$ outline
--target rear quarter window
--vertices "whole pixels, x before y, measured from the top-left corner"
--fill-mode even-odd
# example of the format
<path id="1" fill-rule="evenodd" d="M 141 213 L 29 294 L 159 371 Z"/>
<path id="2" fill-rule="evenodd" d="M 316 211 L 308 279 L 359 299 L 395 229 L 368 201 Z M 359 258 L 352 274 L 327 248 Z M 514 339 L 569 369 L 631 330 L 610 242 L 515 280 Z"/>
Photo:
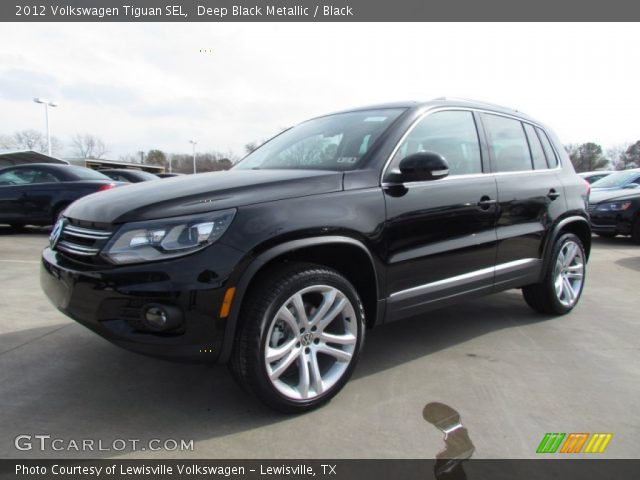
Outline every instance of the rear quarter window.
<path id="1" fill-rule="evenodd" d="M 543 130 L 536 126 L 536 132 L 537 132 L 547 159 L 547 164 L 548 162 L 550 168 L 555 168 L 558 164 L 558 160 L 547 135 Z"/>

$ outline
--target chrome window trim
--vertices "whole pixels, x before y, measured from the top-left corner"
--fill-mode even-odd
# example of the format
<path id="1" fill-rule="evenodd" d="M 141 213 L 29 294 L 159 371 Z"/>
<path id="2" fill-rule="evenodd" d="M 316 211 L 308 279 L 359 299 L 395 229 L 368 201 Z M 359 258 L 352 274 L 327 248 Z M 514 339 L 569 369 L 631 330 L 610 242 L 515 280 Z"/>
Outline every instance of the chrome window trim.
<path id="1" fill-rule="evenodd" d="M 384 178 L 393 158 L 406 138 L 416 127 L 418 123 L 428 116 L 443 111 L 464 111 L 490 114 L 504 117 L 516 120 L 520 122 L 529 124 L 542 130 L 547 137 L 557 159 L 557 167 L 537 170 L 524 170 L 509 172 L 486 172 L 475 174 L 453 175 L 437 181 L 455 178 L 476 176 L 497 175 L 540 172 L 557 171 L 562 170 L 561 157 L 543 126 L 537 122 L 519 117 L 515 115 L 474 107 L 446 107 L 445 106 L 428 108 L 418 115 L 418 116 L 396 144 L 386 161 L 380 177 L 380 185 L 384 187 L 398 185 L 397 183 L 383 182 Z M 479 143 L 481 139 L 481 134 L 476 125 Z M 413 184 L 426 182 L 407 182 Z M 435 180 L 430 180 L 426 183 L 430 183 Z"/>
<path id="2" fill-rule="evenodd" d="M 431 291 L 438 291 L 442 287 L 448 285 L 460 285 L 472 280 L 488 279 L 497 273 L 505 271 L 514 270 L 542 261 L 538 258 L 525 258 L 481 269 L 421 285 L 395 292 L 389 295 L 388 299 L 394 301 L 402 300 L 412 298 L 417 294 L 422 293 L 428 293 Z"/>

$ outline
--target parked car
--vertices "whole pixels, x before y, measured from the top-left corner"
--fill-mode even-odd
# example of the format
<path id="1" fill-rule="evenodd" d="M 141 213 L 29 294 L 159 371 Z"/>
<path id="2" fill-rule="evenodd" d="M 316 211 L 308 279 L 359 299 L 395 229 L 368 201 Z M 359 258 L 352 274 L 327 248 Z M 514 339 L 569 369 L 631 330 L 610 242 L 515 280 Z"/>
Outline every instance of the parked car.
<path id="1" fill-rule="evenodd" d="M 78 166 L 51 164 L 24 164 L 0 169 L 0 223 L 7 223 L 16 228 L 26 225 L 53 225 L 64 209 L 74 201 L 89 194 L 110 189 L 118 185 L 113 180 L 93 170 Z"/>
<path id="2" fill-rule="evenodd" d="M 630 235 L 635 243 L 640 244 L 640 191 L 626 189 L 611 191 L 598 191 L 591 193 L 589 200 L 589 210 L 592 230 L 600 236 L 609 238 L 613 238 L 617 235 Z"/>
<path id="3" fill-rule="evenodd" d="M 163 172 L 165 173 L 160 173 L 154 174 L 160 178 L 172 178 L 177 176 L 181 176 L 184 175 L 179 173 L 175 173 Z"/>
<path id="4" fill-rule="evenodd" d="M 176 178 L 160 189 L 149 181 L 76 202 L 64 214 L 43 253 L 42 288 L 61 311 L 116 344 L 138 352 L 168 357 L 228 362 L 236 379 L 271 407 L 287 412 L 301 412 L 325 403 L 342 388 L 354 369 L 368 328 L 409 317 L 423 316 L 427 311 L 505 289 L 522 288 L 527 304 L 543 314 L 561 315 L 572 311 L 581 296 L 591 239 L 586 203 L 586 183 L 576 174 L 560 142 L 543 125 L 519 112 L 491 105 L 467 101 L 437 100 L 425 103 L 400 103 L 362 108 L 315 118 L 285 131 L 253 152 L 231 170 Z"/>
<path id="5" fill-rule="evenodd" d="M 157 180 L 160 178 L 154 174 L 145 171 L 130 169 L 104 169 L 99 172 L 114 180 L 127 183 L 137 183 L 146 181 Z"/>
<path id="6" fill-rule="evenodd" d="M 640 188 L 640 169 L 632 169 L 628 170 L 618 171 L 611 174 L 606 177 L 591 184 L 592 191 L 606 190 L 610 191 L 624 189 L 633 189 Z"/>
<path id="7" fill-rule="evenodd" d="M 582 172 L 577 175 L 581 176 L 584 179 L 590 184 L 591 184 L 601 179 L 606 177 L 614 172 L 611 171 L 591 171 L 589 172 Z"/>

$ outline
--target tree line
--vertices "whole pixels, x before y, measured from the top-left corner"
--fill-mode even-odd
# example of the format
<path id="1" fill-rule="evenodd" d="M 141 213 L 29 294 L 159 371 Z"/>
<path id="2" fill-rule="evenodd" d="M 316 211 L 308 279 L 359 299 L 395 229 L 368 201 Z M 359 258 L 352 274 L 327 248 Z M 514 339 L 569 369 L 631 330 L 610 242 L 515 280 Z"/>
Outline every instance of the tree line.
<path id="1" fill-rule="evenodd" d="M 640 167 L 640 139 L 634 143 L 628 145 L 624 144 L 614 146 L 604 152 L 601 145 L 591 142 L 580 144 L 574 144 L 566 145 L 565 149 L 577 173 L 583 172 L 608 169 L 617 170 L 622 170 Z"/>
<path id="2" fill-rule="evenodd" d="M 30 150 L 42 153 L 48 152 L 46 135 L 39 131 L 31 129 L 26 130 L 18 131 L 8 135 L 0 135 L 0 149 L 13 150 Z M 70 139 L 71 157 L 87 159 L 87 158 L 98 159 L 103 158 L 109 151 L 104 141 L 100 138 L 94 135 L 86 133 L 78 133 Z M 64 145 L 58 138 L 51 136 L 51 149 L 53 155 L 58 155 L 62 152 Z"/>

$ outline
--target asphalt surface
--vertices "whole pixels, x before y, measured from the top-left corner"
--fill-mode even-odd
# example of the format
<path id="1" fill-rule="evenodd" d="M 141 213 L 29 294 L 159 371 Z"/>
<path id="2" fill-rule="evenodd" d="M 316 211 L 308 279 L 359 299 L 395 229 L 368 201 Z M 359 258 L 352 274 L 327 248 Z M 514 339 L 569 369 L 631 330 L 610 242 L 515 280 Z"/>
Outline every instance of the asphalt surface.
<path id="1" fill-rule="evenodd" d="M 595 238 L 582 301 L 570 315 L 558 319 L 540 316 L 528 308 L 516 290 L 432 312 L 423 318 L 388 325 L 369 332 L 364 353 L 352 380 L 332 402 L 320 410 L 297 416 L 285 416 L 268 410 L 236 386 L 224 366 L 176 364 L 130 353 L 112 345 L 64 316 L 52 307 L 39 288 L 39 253 L 48 241 L 45 229 L 33 229 L 18 233 L 0 226 L 0 458 L 139 458 L 433 458 L 443 446 L 443 434 L 421 417 L 425 404 L 439 401 L 458 411 L 476 449 L 473 458 L 536 458 L 535 450 L 546 432 L 613 432 L 604 458 L 638 458 L 640 453 L 640 324 L 638 290 L 640 283 L 640 248 L 623 237 L 610 240 Z M 115 439 L 139 439 L 136 449 L 144 447 L 149 439 L 193 440 L 193 451 L 134 451 L 129 442 L 123 451 Z M 15 436 L 40 434 L 62 439 L 56 445 L 64 451 L 39 450 L 39 442 L 32 437 L 32 450 L 16 450 Z M 77 452 L 72 445 L 85 439 L 95 440 L 94 451 Z"/>

